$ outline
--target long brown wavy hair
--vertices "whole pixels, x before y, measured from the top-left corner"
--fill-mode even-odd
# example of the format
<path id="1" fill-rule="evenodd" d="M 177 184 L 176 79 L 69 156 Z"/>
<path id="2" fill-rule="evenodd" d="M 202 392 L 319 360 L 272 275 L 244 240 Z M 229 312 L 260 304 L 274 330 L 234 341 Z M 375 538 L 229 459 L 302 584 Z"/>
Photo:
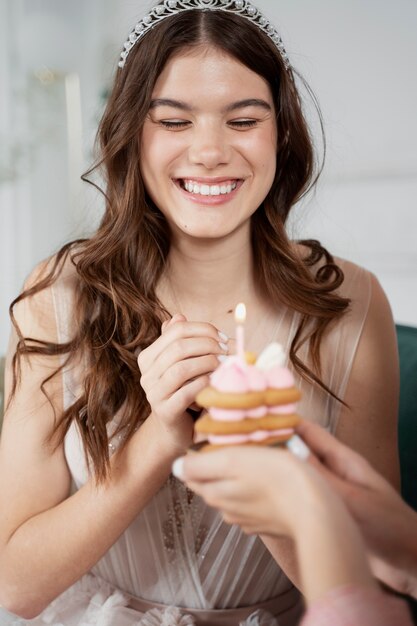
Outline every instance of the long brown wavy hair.
<path id="1" fill-rule="evenodd" d="M 268 196 L 252 217 L 252 244 L 258 284 L 271 303 L 284 304 L 300 313 L 300 323 L 291 344 L 290 359 L 298 373 L 335 397 L 320 377 L 320 344 L 329 323 L 343 316 L 350 302 L 335 292 L 343 281 L 343 274 L 329 253 L 316 241 L 302 241 L 311 253 L 302 260 L 286 235 L 285 224 L 291 208 L 315 183 L 321 170 L 315 159 L 313 145 L 303 113 L 294 70 L 287 70 L 274 43 L 251 22 L 229 12 L 192 10 L 164 19 L 131 49 L 125 68 L 116 70 L 114 85 L 98 130 L 97 143 L 99 151 L 97 163 L 82 177 L 85 181 L 98 167 L 105 177 L 105 211 L 97 231 L 90 238 L 69 242 L 55 255 L 46 275 L 11 303 L 10 312 L 20 340 L 13 361 L 14 373 L 13 396 L 19 383 L 20 361 L 23 355 L 63 355 L 61 367 L 43 382 L 42 390 L 48 381 L 80 353 L 87 356 L 81 395 L 56 418 L 55 432 L 62 442 L 72 422 L 76 421 L 81 434 L 88 462 L 99 482 L 105 479 L 109 468 L 109 442 L 106 425 L 123 406 L 119 429 L 126 443 L 150 410 L 140 379 L 136 358 L 137 351 L 148 346 L 159 336 L 161 322 L 168 314 L 154 292 L 164 269 L 170 248 L 170 234 L 167 222 L 146 191 L 139 168 L 141 132 L 150 104 L 155 82 L 169 59 L 174 55 L 197 46 L 210 45 L 225 52 L 265 79 L 270 86 L 275 106 L 278 137 L 276 176 Z M 16 303 L 45 289 L 58 279 L 64 264 L 73 263 L 77 277 L 73 316 L 73 337 L 65 343 L 46 342 L 23 337 L 13 316 L 13 308 Z M 296 354 L 306 341 L 309 346 L 310 368 Z"/>

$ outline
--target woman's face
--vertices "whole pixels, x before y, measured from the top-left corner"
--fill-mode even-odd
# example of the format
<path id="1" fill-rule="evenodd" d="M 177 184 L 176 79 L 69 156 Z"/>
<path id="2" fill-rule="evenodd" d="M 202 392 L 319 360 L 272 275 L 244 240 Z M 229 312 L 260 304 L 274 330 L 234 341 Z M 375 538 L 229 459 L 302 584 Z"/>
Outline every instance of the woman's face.
<path id="1" fill-rule="evenodd" d="M 265 80 L 232 57 L 217 49 L 210 47 L 176 55 L 168 62 L 156 83 L 149 112 L 143 128 L 141 144 L 141 170 L 147 191 L 168 221 L 174 236 L 185 234 L 192 237 L 213 239 L 225 237 L 237 231 L 248 231 L 250 218 L 265 198 L 272 184 L 275 176 L 277 135 L 274 106 L 269 86 Z"/>

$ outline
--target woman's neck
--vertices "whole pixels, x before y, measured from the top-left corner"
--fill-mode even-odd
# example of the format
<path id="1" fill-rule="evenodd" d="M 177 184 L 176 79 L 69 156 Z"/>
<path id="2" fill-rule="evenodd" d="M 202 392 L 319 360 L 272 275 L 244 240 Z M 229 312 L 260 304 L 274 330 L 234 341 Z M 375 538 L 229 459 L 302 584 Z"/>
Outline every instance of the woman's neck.
<path id="1" fill-rule="evenodd" d="M 245 325 L 246 349 L 255 352 L 260 352 L 267 343 L 276 335 L 277 325 L 276 307 L 264 298 L 258 289 L 253 264 L 252 248 L 248 237 L 246 242 L 235 238 L 232 246 L 229 240 L 225 246 L 220 242 L 198 242 L 185 246 L 172 245 L 166 269 L 158 285 L 157 294 L 160 300 L 170 314 L 181 313 L 190 321 L 209 322 L 227 335 L 231 340 L 235 338 L 236 324 L 234 316 L 235 307 L 240 302 L 244 302 L 248 311 Z"/>
<path id="2" fill-rule="evenodd" d="M 204 319 L 208 321 L 233 312 L 234 308 L 239 301 L 246 301 L 254 298 L 254 284 L 252 266 L 252 253 L 249 241 L 243 242 L 234 242 L 234 245 L 224 245 L 220 242 L 199 242 L 178 245 L 174 243 L 171 248 L 166 271 L 161 281 L 158 289 L 161 300 L 168 305 L 170 312 L 181 312 L 190 319 Z"/>

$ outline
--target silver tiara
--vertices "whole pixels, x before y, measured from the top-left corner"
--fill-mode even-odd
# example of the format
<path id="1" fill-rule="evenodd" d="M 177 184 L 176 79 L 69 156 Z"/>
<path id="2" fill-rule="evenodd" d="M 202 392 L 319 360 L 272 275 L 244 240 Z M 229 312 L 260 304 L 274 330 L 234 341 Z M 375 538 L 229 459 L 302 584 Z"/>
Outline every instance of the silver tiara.
<path id="1" fill-rule="evenodd" d="M 288 71 L 290 68 L 290 63 L 280 36 L 275 28 L 263 14 L 252 4 L 244 0 L 164 0 L 164 2 L 157 5 L 135 25 L 124 45 L 124 48 L 120 56 L 119 67 L 123 68 L 130 51 L 134 46 L 147 32 L 155 27 L 161 20 L 184 11 L 195 10 L 213 10 L 229 12 L 237 14 L 253 23 L 261 30 L 269 36 L 276 46 Z"/>

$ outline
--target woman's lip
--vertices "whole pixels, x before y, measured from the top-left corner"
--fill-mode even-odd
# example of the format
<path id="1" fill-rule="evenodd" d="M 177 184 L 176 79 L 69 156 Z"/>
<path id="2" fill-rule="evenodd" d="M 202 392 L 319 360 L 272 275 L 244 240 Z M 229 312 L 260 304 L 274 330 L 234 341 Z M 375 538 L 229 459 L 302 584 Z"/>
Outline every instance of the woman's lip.
<path id="1" fill-rule="evenodd" d="M 233 182 L 242 181 L 242 178 L 234 177 L 202 177 L 185 176 L 183 177 L 178 177 L 173 180 L 178 181 L 192 181 L 198 184 L 203 184 L 212 185 L 230 182 L 233 181 Z"/>
<path id="2" fill-rule="evenodd" d="M 236 188 L 229 193 L 225 194 L 221 194 L 214 196 L 208 195 L 196 194 L 186 191 L 181 185 L 179 181 L 185 179 L 174 179 L 175 186 L 183 195 L 186 199 L 195 203 L 202 205 L 216 205 L 223 204 L 228 202 L 234 198 L 244 182 L 242 179 L 234 179 L 236 182 Z M 230 181 L 231 179 L 224 179 Z"/>

